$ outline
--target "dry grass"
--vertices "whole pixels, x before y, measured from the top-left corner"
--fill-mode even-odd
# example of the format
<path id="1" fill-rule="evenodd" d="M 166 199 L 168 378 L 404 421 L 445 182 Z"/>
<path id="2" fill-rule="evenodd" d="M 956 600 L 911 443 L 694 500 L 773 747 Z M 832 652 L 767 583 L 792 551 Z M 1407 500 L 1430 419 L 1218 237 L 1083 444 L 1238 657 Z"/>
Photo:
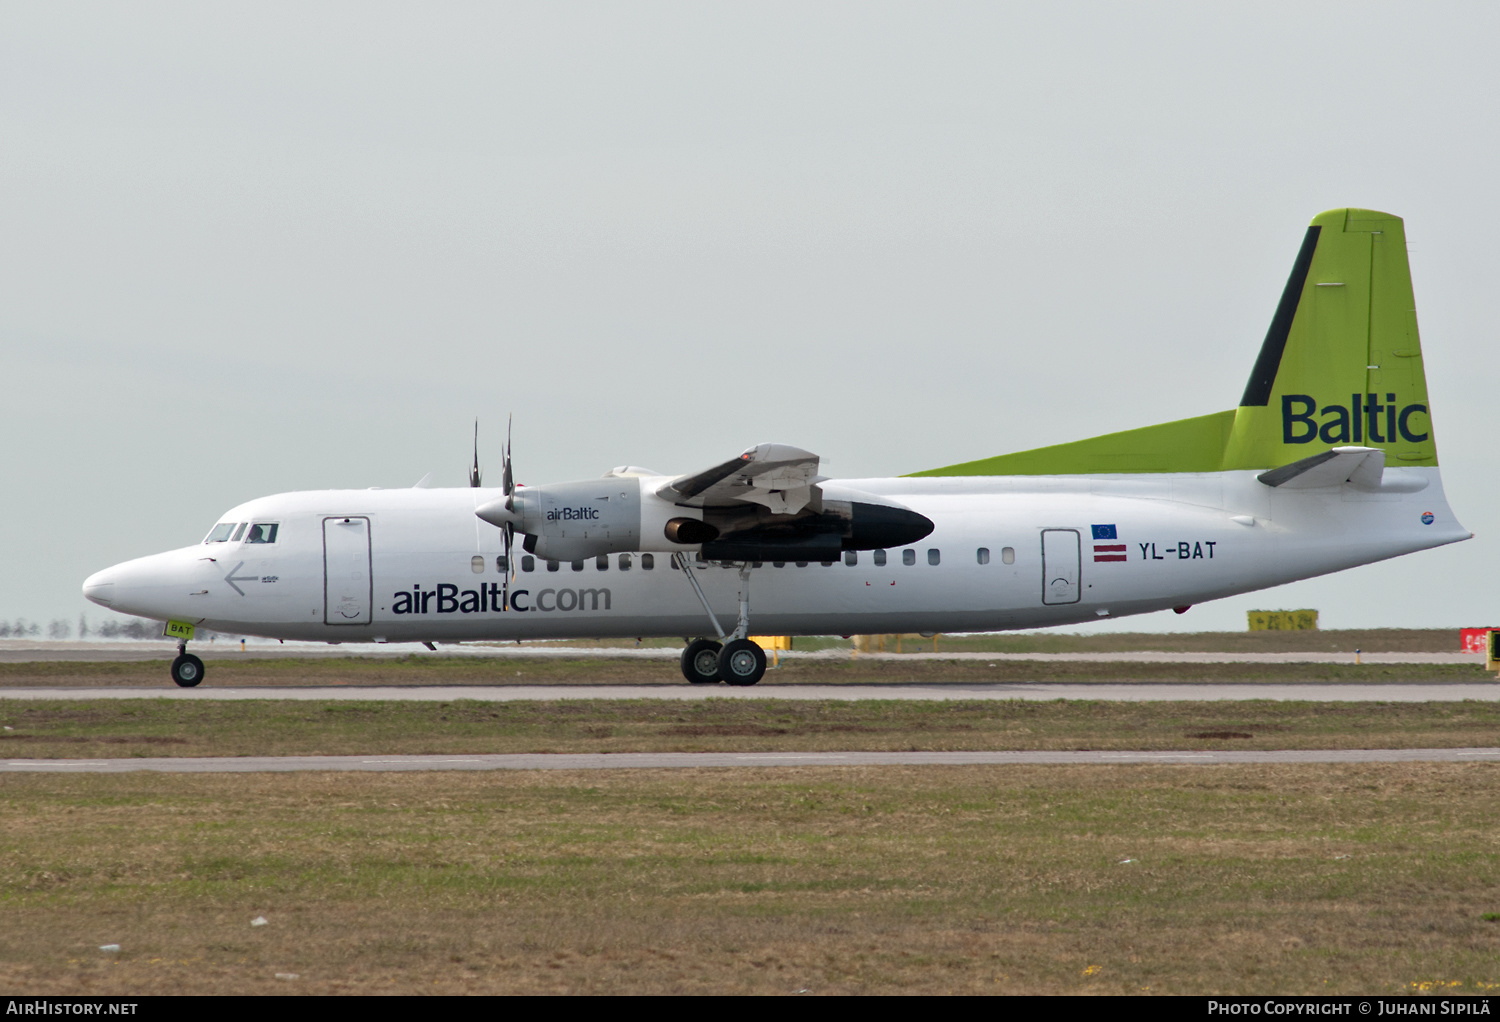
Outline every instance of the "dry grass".
<path id="1" fill-rule="evenodd" d="M 1356 649 L 1372 652 L 1460 652 L 1459 627 L 1436 629 L 1360 629 L 1295 631 L 1079 634 L 1053 630 L 1021 633 L 1011 632 L 940 636 L 938 651 L 1015 652 L 1108 652 L 1133 651 L 1226 652 L 1261 652 L 1352 651 Z M 528 645 L 588 648 L 631 648 L 637 645 L 634 639 L 592 640 L 539 641 Z M 796 650 L 848 649 L 851 644 L 847 639 L 830 636 L 796 637 Z M 902 641 L 904 652 L 932 651 L 931 641 L 910 636 Z M 646 639 L 640 644 L 650 648 L 682 648 L 679 639 Z"/>
<path id="2" fill-rule="evenodd" d="M 1493 764 L 1217 767 L 854 768 L 600 773 L 174 776 L 0 775 L 5 828 L 0 838 L 0 985 L 13 994 L 335 992 L 953 992 L 1252 993 L 1398 992 L 1439 979 L 1468 994 L 1500 982 L 1500 926 L 1482 918 L 1500 907 L 1500 775 Z"/>
<path id="3" fill-rule="evenodd" d="M 597 700 L 478 702 L 100 700 L 96 702 L 0 700 L 0 758 L 366 754 L 715 751 L 1096 749 L 1121 750 L 1485 747 L 1500 745 L 1500 704 L 1488 702 L 1399 703 L 1015 701 L 797 701 L 770 698 L 751 700 Z"/>
<path id="4" fill-rule="evenodd" d="M 1087 652 L 1157 651 L 1170 652 L 1351 652 L 1357 648 L 1367 652 L 1424 652 L 1455 653 L 1461 651 L 1459 628 L 1441 629 L 1371 629 L 1291 631 L 1168 633 L 1113 633 L 1086 635 L 1046 632 L 1018 635 L 1003 633 L 978 636 L 943 636 L 938 643 L 940 651 Z"/>
<path id="5" fill-rule="evenodd" d="M 1237 683 L 1441 683 L 1494 681 L 1481 664 L 1366 664 L 1160 663 L 996 661 L 877 661 L 866 659 L 789 661 L 767 674 L 757 689 L 764 691 L 783 685 L 834 684 L 889 685 L 939 683 Z M 207 653 L 205 687 L 496 685 L 573 685 L 630 684 L 685 686 L 675 660 L 550 659 L 533 657 L 485 658 L 420 655 L 386 658 L 263 658 Z M 165 661 L 109 662 L 41 661 L 0 664 L 0 688 L 42 686 L 139 686 L 172 688 Z"/>

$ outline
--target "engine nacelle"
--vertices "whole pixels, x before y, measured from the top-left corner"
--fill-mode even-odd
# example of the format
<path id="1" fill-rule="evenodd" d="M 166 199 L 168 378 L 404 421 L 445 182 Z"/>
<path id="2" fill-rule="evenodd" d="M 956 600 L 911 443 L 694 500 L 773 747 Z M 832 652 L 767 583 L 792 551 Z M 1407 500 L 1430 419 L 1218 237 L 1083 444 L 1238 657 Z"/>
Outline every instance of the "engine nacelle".
<path id="1" fill-rule="evenodd" d="M 748 502 L 704 508 L 681 505 L 656 495 L 668 476 L 607 476 L 601 479 L 516 489 L 508 511 L 502 498 L 475 509 L 478 517 L 499 527 L 509 522 L 524 538 L 523 549 L 547 560 L 576 561 L 616 552 L 662 552 L 699 551 L 711 561 L 836 560 L 843 551 L 905 546 L 920 540 L 934 529 L 931 520 L 889 499 L 826 483 L 814 491 L 815 498 L 793 515 Z"/>
<path id="2" fill-rule="evenodd" d="M 679 542 L 668 538 L 668 523 L 676 523 L 673 534 L 688 521 L 702 529 L 702 510 L 679 507 L 657 496 L 654 491 L 667 477 L 606 477 L 600 479 L 517 488 L 512 498 L 513 508 L 506 510 L 504 498 L 477 507 L 476 516 L 498 527 L 508 522 L 525 537 L 522 549 L 548 560 L 575 561 L 610 553 L 645 551 L 661 552 L 696 551 L 703 541 Z"/>

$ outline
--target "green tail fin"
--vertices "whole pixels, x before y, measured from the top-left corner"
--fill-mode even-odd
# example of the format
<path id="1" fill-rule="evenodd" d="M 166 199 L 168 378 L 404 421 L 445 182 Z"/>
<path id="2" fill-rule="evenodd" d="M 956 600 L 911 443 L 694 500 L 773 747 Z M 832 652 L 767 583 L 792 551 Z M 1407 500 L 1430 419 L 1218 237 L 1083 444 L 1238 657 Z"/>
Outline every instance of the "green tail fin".
<path id="1" fill-rule="evenodd" d="M 1391 465 L 1433 465 L 1437 464 L 1402 219 L 1369 210 L 1345 209 L 1323 213 L 1313 220 L 1237 412 L 1224 461 L 1224 468 L 1278 467 L 1332 446 L 1350 444 L 1383 448 Z"/>
<path id="2" fill-rule="evenodd" d="M 1238 408 L 1230 411 L 915 473 L 919 476 L 1085 474 L 1213 471 L 1276 468 L 1333 446 L 1356 445 L 1385 449 L 1390 465 L 1437 465 L 1402 220 L 1386 213 L 1343 208 L 1318 215 L 1309 227 Z"/>

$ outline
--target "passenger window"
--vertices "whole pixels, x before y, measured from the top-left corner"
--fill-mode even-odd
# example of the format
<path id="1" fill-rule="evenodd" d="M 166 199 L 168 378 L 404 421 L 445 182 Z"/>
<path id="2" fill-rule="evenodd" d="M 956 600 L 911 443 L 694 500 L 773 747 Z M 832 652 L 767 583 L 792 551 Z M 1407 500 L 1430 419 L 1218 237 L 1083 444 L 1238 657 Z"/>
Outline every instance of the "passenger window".
<path id="1" fill-rule="evenodd" d="M 471 559 L 471 572 L 479 574 L 484 573 L 486 564 L 485 559 L 482 555 L 474 555 Z"/>
<path id="2" fill-rule="evenodd" d="M 619 570 L 624 571 L 630 570 L 632 563 L 632 556 L 628 553 L 621 553 L 618 558 L 618 562 Z"/>
<path id="3" fill-rule="evenodd" d="M 914 550 L 910 549 L 902 550 L 902 565 L 909 566 L 915 565 L 916 561 L 916 555 Z"/>
<path id="4" fill-rule="evenodd" d="M 535 571 L 535 559 L 530 555 L 524 555 L 521 562 L 521 567 L 523 572 L 529 573 Z"/>
<path id="5" fill-rule="evenodd" d="M 546 561 L 546 570 L 549 572 L 558 572 L 560 565 L 559 561 L 550 559 Z"/>
<path id="6" fill-rule="evenodd" d="M 580 572 L 584 570 L 585 564 L 584 560 L 576 560 L 571 563 L 572 570 L 576 572 Z"/>
<path id="7" fill-rule="evenodd" d="M 642 553 L 640 558 L 642 570 L 652 570 L 654 567 L 654 556 L 650 553 Z"/>
<path id="8" fill-rule="evenodd" d="M 878 549 L 872 552 L 874 565 L 882 567 L 886 565 L 887 559 L 887 552 L 882 549 Z"/>
<path id="9" fill-rule="evenodd" d="M 239 541 L 244 532 L 247 523 L 241 523 L 236 530 L 230 542 Z"/>
<path id="10" fill-rule="evenodd" d="M 858 562 L 858 555 L 857 551 L 846 551 L 844 554 L 844 563 L 848 566 L 856 566 Z"/>
<path id="11" fill-rule="evenodd" d="M 752 569 L 759 569 L 763 567 L 763 562 L 759 561 L 752 561 L 751 564 Z"/>
<path id="12" fill-rule="evenodd" d="M 772 563 L 774 568 L 783 568 L 786 562 L 782 561 L 773 561 Z"/>
<path id="13" fill-rule="evenodd" d="M 807 567 L 809 562 L 805 561 L 795 561 L 796 567 L 803 568 Z"/>
<path id="14" fill-rule="evenodd" d="M 496 559 L 496 567 L 498 572 L 503 573 L 507 572 L 509 569 L 508 561 L 505 555 L 499 555 Z"/>
<path id="15" fill-rule="evenodd" d="M 236 527 L 236 523 L 221 523 L 215 527 L 204 541 L 205 544 L 210 543 L 227 542 Z"/>
<path id="16" fill-rule="evenodd" d="M 609 560 L 608 555 L 599 555 L 596 559 L 596 570 L 603 571 L 607 571 L 609 567 Z"/>
<path id="17" fill-rule="evenodd" d="M 929 565 L 935 566 L 940 563 L 940 552 L 937 548 L 932 548 L 927 551 L 927 558 Z"/>
<path id="18" fill-rule="evenodd" d="M 276 541 L 278 525 L 273 523 L 258 523 L 251 525 L 244 541 L 249 544 L 270 544 Z"/>
<path id="19" fill-rule="evenodd" d="M 820 562 L 822 566 L 827 567 L 831 566 L 835 562 L 831 561 L 825 560 Z"/>
<path id="20" fill-rule="evenodd" d="M 988 548 L 984 547 L 977 548 L 977 563 L 983 565 L 990 563 L 990 552 Z"/>
<path id="21" fill-rule="evenodd" d="M 1003 563 L 1009 565 L 1014 563 L 1015 559 L 1015 553 L 1014 548 L 1008 546 L 1001 549 L 1001 558 Z"/>

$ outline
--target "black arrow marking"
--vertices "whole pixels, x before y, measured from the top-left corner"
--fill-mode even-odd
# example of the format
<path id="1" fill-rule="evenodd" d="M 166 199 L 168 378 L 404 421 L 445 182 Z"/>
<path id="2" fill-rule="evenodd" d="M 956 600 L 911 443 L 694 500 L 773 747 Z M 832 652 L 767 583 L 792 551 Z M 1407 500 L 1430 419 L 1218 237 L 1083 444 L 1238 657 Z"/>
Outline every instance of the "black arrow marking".
<path id="1" fill-rule="evenodd" d="M 245 592 L 235 583 L 241 581 L 254 581 L 258 579 L 259 575 L 243 576 L 236 576 L 234 573 L 244 566 L 245 561 L 241 561 L 235 567 L 231 569 L 224 579 L 239 595 L 244 596 Z"/>

